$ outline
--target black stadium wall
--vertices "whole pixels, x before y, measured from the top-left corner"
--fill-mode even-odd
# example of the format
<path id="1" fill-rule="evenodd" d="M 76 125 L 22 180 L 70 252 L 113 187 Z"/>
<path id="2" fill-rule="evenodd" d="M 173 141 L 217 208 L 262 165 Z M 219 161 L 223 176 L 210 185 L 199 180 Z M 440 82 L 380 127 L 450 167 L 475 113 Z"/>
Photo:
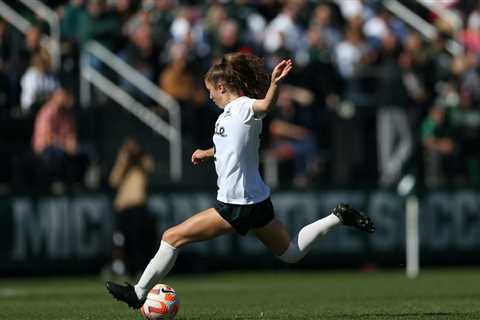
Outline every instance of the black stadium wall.
<path id="1" fill-rule="evenodd" d="M 111 206 L 112 200 L 109 194 L 86 194 L 73 196 L 43 197 L 6 197 L 0 199 L 0 275 L 64 273 L 85 273 L 98 272 L 108 260 L 111 253 L 111 246 L 113 215 Z M 368 235 L 349 228 L 337 228 L 315 244 L 310 254 L 293 268 L 355 267 L 403 267 L 405 262 L 405 199 L 392 192 L 380 191 L 332 191 L 315 193 L 301 192 L 276 192 L 272 197 L 277 216 L 287 225 L 291 232 L 297 231 L 300 227 L 325 215 L 339 202 L 346 202 L 368 212 L 377 225 L 376 234 Z M 420 196 L 420 227 L 421 265 L 463 265 L 480 263 L 480 193 L 476 191 L 461 190 L 431 192 Z M 182 272 L 212 271 L 241 268 L 292 268 L 277 260 L 252 236 L 242 237 L 235 235 L 229 235 L 206 242 L 192 245 L 182 249 L 175 271 Z M 199 193 L 176 192 L 150 195 L 148 202 L 149 213 L 155 218 L 156 228 L 159 234 L 168 227 L 187 218 L 193 213 L 212 206 L 215 199 L 212 193 Z"/>

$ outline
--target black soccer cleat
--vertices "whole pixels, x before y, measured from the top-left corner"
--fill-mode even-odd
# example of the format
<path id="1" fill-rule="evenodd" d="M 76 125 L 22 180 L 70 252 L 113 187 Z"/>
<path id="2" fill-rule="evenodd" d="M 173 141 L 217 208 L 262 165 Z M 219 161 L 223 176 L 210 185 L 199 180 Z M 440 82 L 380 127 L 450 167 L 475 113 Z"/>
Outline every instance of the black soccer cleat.
<path id="1" fill-rule="evenodd" d="M 110 281 L 107 281 L 105 285 L 107 289 L 110 293 L 115 299 L 126 303 L 130 308 L 134 309 L 138 309 L 145 303 L 145 299 L 142 300 L 138 299 L 133 286 L 129 283 L 125 283 L 125 285 L 120 285 Z"/>
<path id="2" fill-rule="evenodd" d="M 370 218 L 347 204 L 339 204 L 334 208 L 332 213 L 336 215 L 344 225 L 348 226 L 352 226 L 366 232 L 371 233 L 375 232 L 375 226 L 373 222 Z"/>

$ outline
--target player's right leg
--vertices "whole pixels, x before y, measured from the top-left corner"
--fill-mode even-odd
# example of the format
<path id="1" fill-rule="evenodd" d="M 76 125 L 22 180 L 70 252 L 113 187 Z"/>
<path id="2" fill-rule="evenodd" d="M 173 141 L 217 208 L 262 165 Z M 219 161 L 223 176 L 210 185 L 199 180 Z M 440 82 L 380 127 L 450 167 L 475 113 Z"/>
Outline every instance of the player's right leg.
<path id="1" fill-rule="evenodd" d="M 331 214 L 312 223 L 305 226 L 291 239 L 286 228 L 276 218 L 265 226 L 255 229 L 254 232 L 258 239 L 276 255 L 283 261 L 289 263 L 294 263 L 299 261 L 309 252 L 312 245 L 317 238 L 326 234 L 334 227 L 340 224 L 355 227 L 363 231 L 371 233 L 375 231 L 375 227 L 371 219 L 348 205 L 340 204 L 333 209 Z"/>
<path id="2" fill-rule="evenodd" d="M 128 284 L 122 285 L 107 281 L 106 286 L 109 292 L 118 300 L 125 302 L 132 308 L 136 309 L 141 307 L 149 290 L 168 273 L 173 266 L 177 257 L 179 248 L 190 243 L 211 239 L 216 237 L 234 231 L 233 227 L 224 219 L 220 215 L 215 208 L 210 208 L 195 215 L 181 223 L 165 231 L 163 235 L 160 247 L 156 254 L 150 261 L 137 284 L 134 287 Z"/>
<path id="3" fill-rule="evenodd" d="M 334 209 L 332 213 L 339 218 L 343 225 L 354 227 L 362 231 L 369 233 L 375 232 L 375 226 L 372 220 L 366 215 L 347 204 L 338 204 Z"/>

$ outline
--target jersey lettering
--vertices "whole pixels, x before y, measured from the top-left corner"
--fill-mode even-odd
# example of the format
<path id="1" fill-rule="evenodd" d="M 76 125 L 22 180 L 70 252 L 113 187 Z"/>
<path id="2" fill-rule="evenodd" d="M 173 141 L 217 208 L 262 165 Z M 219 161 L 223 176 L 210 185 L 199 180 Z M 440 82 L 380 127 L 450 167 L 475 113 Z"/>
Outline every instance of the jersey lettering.
<path id="1" fill-rule="evenodd" d="M 220 136 L 223 137 L 227 137 L 227 136 L 225 132 L 225 128 L 223 126 L 219 126 L 218 122 L 215 127 L 215 131 L 214 132 L 215 134 Z"/>

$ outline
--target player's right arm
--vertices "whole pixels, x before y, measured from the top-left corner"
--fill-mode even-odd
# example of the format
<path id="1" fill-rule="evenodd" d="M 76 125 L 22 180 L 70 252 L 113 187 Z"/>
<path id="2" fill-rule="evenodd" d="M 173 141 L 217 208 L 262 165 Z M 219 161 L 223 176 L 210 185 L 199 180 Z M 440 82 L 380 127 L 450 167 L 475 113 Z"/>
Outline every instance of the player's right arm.
<path id="1" fill-rule="evenodd" d="M 191 160 L 194 165 L 196 165 L 205 160 L 210 158 L 214 157 L 214 149 L 212 146 L 212 148 L 204 150 L 201 149 L 197 149 L 192 155 Z"/>
<path id="2" fill-rule="evenodd" d="M 263 117 L 266 113 L 270 112 L 275 104 L 278 97 L 279 89 L 279 85 L 281 81 L 287 76 L 293 67 L 292 60 L 288 59 L 289 60 L 283 60 L 277 64 L 272 72 L 271 80 L 269 88 L 264 99 L 257 99 L 253 104 L 253 111 L 258 119 L 259 118 Z"/>

